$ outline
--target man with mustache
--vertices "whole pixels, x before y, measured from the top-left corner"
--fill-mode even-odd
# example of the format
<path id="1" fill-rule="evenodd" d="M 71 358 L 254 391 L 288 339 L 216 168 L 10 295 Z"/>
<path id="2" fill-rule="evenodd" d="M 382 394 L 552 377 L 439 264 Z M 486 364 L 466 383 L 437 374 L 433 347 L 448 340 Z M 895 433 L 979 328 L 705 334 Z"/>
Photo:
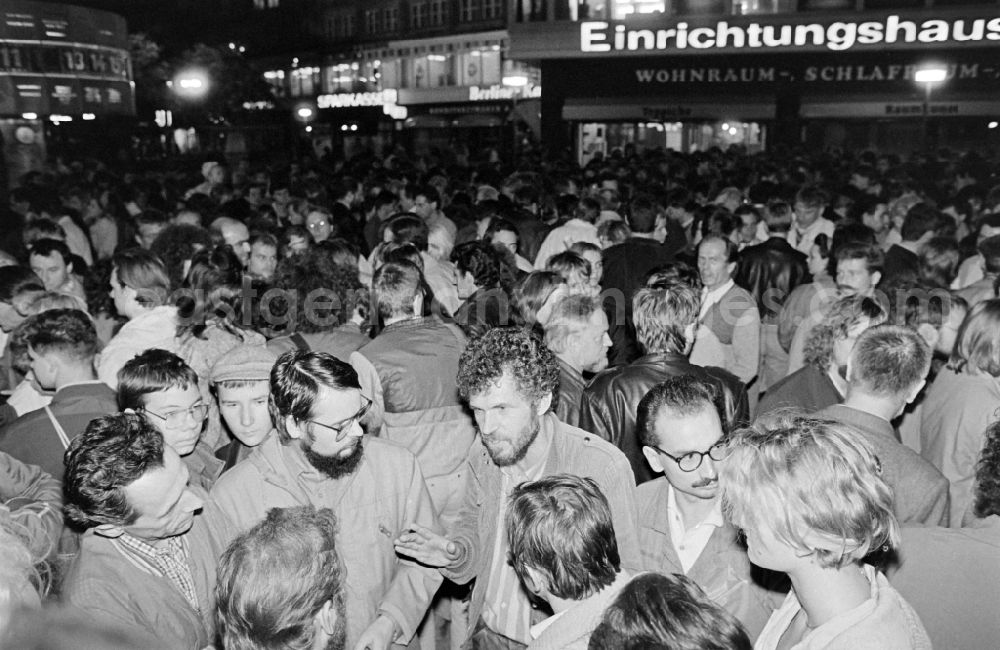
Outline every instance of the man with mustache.
<path id="1" fill-rule="evenodd" d="M 754 581 L 746 552 L 738 539 L 738 531 L 724 517 L 720 499 L 718 471 L 728 454 L 721 394 L 717 385 L 708 379 L 681 374 L 653 387 L 639 403 L 637 427 L 646 460 L 653 470 L 663 476 L 639 486 L 636 491 L 639 513 L 639 531 L 644 570 L 668 574 L 684 574 L 698 584 L 706 594 L 740 620 L 751 639 L 755 639 L 779 602 L 779 594 Z"/>
<path id="2" fill-rule="evenodd" d="M 416 459 L 407 449 L 376 437 L 365 436 L 360 423 L 371 405 L 371 399 L 362 394 L 356 371 L 348 364 L 325 352 L 290 351 L 280 356 L 271 372 L 271 411 L 277 434 L 269 436 L 250 456 L 223 475 L 213 489 L 206 513 L 220 542 L 226 546 L 236 536 L 265 519 L 269 509 L 308 505 L 332 510 L 338 523 L 336 544 L 347 578 L 344 599 L 346 610 L 346 649 L 386 650 L 391 644 L 407 645 L 415 641 L 414 634 L 443 578 L 438 571 L 397 556 L 392 541 L 412 524 L 437 534 L 441 530 Z"/>
<path id="3" fill-rule="evenodd" d="M 443 575 L 461 585 L 475 578 L 469 611 L 468 647 L 510 650 L 521 650 L 531 642 L 530 628 L 552 614 L 547 605 L 532 602 L 507 558 L 510 548 L 502 527 L 510 495 L 520 483 L 558 474 L 570 474 L 593 479 L 609 503 L 623 567 L 636 570 L 639 562 L 633 475 L 623 452 L 596 436 L 561 422 L 551 409 L 560 376 L 556 359 L 538 338 L 520 327 L 496 328 L 471 341 L 461 357 L 457 381 L 459 391 L 472 411 L 481 437 L 471 447 L 467 464 L 469 482 L 458 524 L 446 538 L 417 525 L 395 542 L 399 552 L 429 566 L 440 567 Z"/>

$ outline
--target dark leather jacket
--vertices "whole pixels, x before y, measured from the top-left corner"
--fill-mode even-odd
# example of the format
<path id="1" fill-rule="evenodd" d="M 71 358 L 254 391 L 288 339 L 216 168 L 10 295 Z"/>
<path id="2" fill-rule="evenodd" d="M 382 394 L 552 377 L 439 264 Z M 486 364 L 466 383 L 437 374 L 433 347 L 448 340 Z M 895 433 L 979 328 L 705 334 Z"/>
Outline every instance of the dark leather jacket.
<path id="1" fill-rule="evenodd" d="M 772 237 L 764 243 L 744 249 L 740 254 L 737 270 L 734 277 L 735 283 L 752 294 L 757 302 L 762 321 L 774 320 L 791 291 L 809 278 L 806 256 L 793 248 L 783 237 Z"/>
<path id="2" fill-rule="evenodd" d="M 689 375 L 713 379 L 722 390 L 728 430 L 747 424 L 749 420 L 748 400 L 745 387 L 736 376 L 720 368 L 698 366 L 690 363 L 686 357 L 675 353 L 654 353 L 641 357 L 631 364 L 606 370 L 596 376 L 584 391 L 580 411 L 580 428 L 598 435 L 619 447 L 630 461 L 638 484 L 655 478 L 642 453 L 642 447 L 636 431 L 637 408 L 640 401 L 651 388 L 671 377 Z"/>

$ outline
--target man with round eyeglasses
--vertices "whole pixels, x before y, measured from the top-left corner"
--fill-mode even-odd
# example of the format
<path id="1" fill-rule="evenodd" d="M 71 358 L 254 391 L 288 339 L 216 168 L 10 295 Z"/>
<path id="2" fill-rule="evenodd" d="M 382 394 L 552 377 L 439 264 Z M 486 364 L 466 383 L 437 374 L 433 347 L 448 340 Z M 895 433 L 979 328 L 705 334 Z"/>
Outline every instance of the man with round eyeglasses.
<path id="1" fill-rule="evenodd" d="M 640 548 L 643 554 L 643 569 L 663 573 L 681 573 L 692 579 L 715 601 L 739 619 L 752 639 L 756 637 L 783 596 L 754 581 L 745 548 L 739 543 L 737 530 L 726 520 L 722 510 L 718 480 L 719 470 L 729 455 L 722 411 L 722 398 L 715 384 L 695 376 L 683 375 L 671 378 L 653 387 L 643 398 L 638 406 L 637 429 L 645 458 L 653 471 L 664 476 L 638 486 Z"/>
<path id="2" fill-rule="evenodd" d="M 388 649 L 392 644 L 409 645 L 443 578 L 438 571 L 397 555 L 392 542 L 412 524 L 442 532 L 416 458 L 406 448 L 375 436 L 366 436 L 362 423 L 373 401 L 362 392 L 357 373 L 350 365 L 327 353 L 295 350 L 281 354 L 270 373 L 270 408 L 277 435 L 269 435 L 245 460 L 226 472 L 213 488 L 207 514 L 218 542 L 227 546 L 233 538 L 263 521 L 270 509 L 309 505 L 332 509 L 337 521 L 336 545 L 349 581 L 345 596 L 346 618 L 346 648 Z"/>

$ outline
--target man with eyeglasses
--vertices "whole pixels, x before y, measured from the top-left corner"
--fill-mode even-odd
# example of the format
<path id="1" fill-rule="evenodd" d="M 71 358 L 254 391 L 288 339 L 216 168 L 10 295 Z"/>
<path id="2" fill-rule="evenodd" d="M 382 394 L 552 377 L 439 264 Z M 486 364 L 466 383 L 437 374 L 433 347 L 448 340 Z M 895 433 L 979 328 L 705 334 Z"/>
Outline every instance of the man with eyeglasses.
<path id="1" fill-rule="evenodd" d="M 175 450 L 189 470 L 192 484 L 208 491 L 223 471 L 225 463 L 215 457 L 213 448 L 201 439 L 209 407 L 204 401 L 195 371 L 179 357 L 171 352 L 154 348 L 137 355 L 123 366 L 117 377 L 119 407 L 125 412 L 139 413 L 162 434 L 165 443 Z"/>
<path id="2" fill-rule="evenodd" d="M 403 447 L 376 437 L 365 436 L 361 422 L 373 402 L 362 393 L 355 369 L 330 354 L 295 350 L 280 356 L 271 372 L 271 409 L 277 435 L 271 435 L 243 461 L 225 473 L 213 488 L 207 513 L 220 544 L 227 547 L 233 538 L 264 520 L 269 509 L 308 505 L 332 509 L 338 523 L 336 544 L 349 580 L 345 596 L 347 629 L 345 647 L 384 650 L 394 644 L 409 645 L 443 578 L 437 570 L 397 556 L 392 541 L 412 524 L 440 532 L 438 521 L 415 456 Z"/>
<path id="3" fill-rule="evenodd" d="M 637 488 L 636 499 L 639 504 L 639 535 L 644 570 L 685 575 L 698 584 L 709 596 L 741 621 L 751 639 L 756 638 L 779 602 L 780 595 L 755 582 L 745 548 L 738 542 L 738 531 L 725 519 L 720 499 L 718 469 L 728 456 L 721 394 L 716 384 L 710 380 L 689 375 L 671 378 L 655 386 L 643 397 L 638 406 L 637 427 L 646 460 L 654 472 L 664 474 L 661 478 L 642 484 Z"/>

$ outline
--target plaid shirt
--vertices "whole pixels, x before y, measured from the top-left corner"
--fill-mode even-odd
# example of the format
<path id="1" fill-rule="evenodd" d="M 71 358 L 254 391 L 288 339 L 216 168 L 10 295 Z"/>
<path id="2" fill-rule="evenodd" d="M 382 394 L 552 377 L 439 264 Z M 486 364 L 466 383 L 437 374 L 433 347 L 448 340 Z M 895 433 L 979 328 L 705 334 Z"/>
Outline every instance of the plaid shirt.
<path id="1" fill-rule="evenodd" d="M 200 612 L 200 609 L 190 566 L 189 548 L 184 535 L 169 538 L 162 548 L 158 548 L 126 533 L 114 539 L 113 542 L 119 551 L 142 569 L 157 576 L 165 577 L 178 589 L 195 611 Z"/>

